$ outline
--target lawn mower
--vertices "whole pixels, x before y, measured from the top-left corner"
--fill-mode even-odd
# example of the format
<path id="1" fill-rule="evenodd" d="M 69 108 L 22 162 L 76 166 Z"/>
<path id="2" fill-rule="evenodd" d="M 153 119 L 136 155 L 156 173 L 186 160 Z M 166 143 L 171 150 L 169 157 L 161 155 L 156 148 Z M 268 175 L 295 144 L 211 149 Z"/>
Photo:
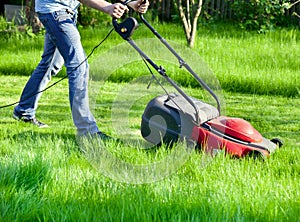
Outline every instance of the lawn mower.
<path id="1" fill-rule="evenodd" d="M 197 99 L 187 95 L 167 74 L 164 68 L 154 63 L 136 44 L 131 38 L 132 35 L 138 26 L 137 20 L 133 17 L 127 17 L 124 21 L 119 23 L 117 19 L 113 19 L 113 24 L 116 32 L 134 48 L 140 55 L 146 63 L 151 65 L 154 69 L 176 89 L 176 92 L 168 93 L 153 98 L 147 105 L 142 116 L 141 125 L 141 135 L 147 141 L 155 145 L 159 145 L 164 144 L 171 145 L 176 142 L 185 140 L 195 142 L 196 146 L 213 155 L 223 150 L 225 153 L 238 158 L 246 156 L 261 157 L 266 158 L 278 148 L 282 145 L 281 139 L 276 138 L 269 140 L 263 137 L 250 123 L 243 119 L 230 117 L 221 115 L 221 110 L 219 98 L 213 91 L 192 69 L 148 22 L 140 13 L 140 18 L 143 23 L 178 60 L 180 67 L 184 67 L 204 89 L 213 97 L 216 102 L 216 107 Z"/>

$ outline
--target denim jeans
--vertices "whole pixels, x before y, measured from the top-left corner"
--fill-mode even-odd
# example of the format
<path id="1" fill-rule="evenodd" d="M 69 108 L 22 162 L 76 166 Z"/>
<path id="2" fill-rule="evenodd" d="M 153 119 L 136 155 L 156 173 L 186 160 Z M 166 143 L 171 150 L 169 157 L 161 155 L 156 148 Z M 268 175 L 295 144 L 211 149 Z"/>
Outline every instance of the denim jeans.
<path id="1" fill-rule="evenodd" d="M 76 26 L 76 14 L 66 10 L 62 10 L 47 14 L 38 14 L 40 20 L 43 24 L 46 30 L 44 46 L 44 51 L 40 62 L 28 81 L 23 90 L 19 104 L 14 109 L 15 114 L 21 117 L 30 119 L 35 117 L 36 110 L 41 93 L 37 93 L 44 89 L 49 80 L 49 72 L 47 72 L 51 64 L 56 49 L 58 49 L 63 58 L 67 70 L 69 87 L 69 98 L 73 121 L 75 126 L 76 126 L 78 135 L 92 134 L 99 131 L 92 113 L 90 112 L 88 96 L 88 89 L 89 67 L 87 62 L 85 53 L 80 40 L 80 35 Z"/>
<path id="2" fill-rule="evenodd" d="M 57 48 L 56 49 L 53 56 L 52 60 L 45 76 L 47 76 L 50 82 L 52 76 L 58 75 L 57 74 L 61 69 L 64 64 L 64 60 L 60 53 L 59 52 Z M 47 85 L 46 83 L 45 87 Z"/>
<path id="3" fill-rule="evenodd" d="M 41 81 L 39 85 L 39 88 L 37 96 L 35 100 L 34 111 L 33 109 L 34 113 L 37 107 L 38 101 L 42 94 L 42 91 L 46 88 L 47 84 L 51 81 L 52 76 L 55 76 L 61 69 L 64 63 L 63 57 L 61 55 L 58 50 L 57 48 L 55 51 L 49 67 L 46 72 L 46 73 Z M 23 119 L 25 114 L 26 115 L 28 116 L 24 118 L 28 118 L 30 119 L 33 117 L 25 113 L 27 112 L 23 113 Z"/>

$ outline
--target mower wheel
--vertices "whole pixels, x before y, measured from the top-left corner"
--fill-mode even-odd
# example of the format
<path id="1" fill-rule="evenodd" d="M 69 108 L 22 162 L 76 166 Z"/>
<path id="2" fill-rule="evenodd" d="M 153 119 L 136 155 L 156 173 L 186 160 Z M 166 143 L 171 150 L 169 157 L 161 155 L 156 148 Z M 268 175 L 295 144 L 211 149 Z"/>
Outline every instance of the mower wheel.
<path id="1" fill-rule="evenodd" d="M 255 150 L 250 152 L 249 152 L 247 156 L 250 158 L 252 158 L 254 160 L 259 160 L 264 161 L 266 157 L 262 152 Z"/>
<path id="2" fill-rule="evenodd" d="M 144 138 L 150 142 L 159 146 L 163 144 L 167 145 L 168 147 L 172 147 L 173 144 L 178 141 L 180 132 L 180 118 L 178 112 L 171 110 L 170 114 L 154 107 L 149 109 L 148 113 L 143 117 L 141 125 L 141 133 Z"/>
<path id="3" fill-rule="evenodd" d="M 283 143 L 279 138 L 274 138 L 270 140 L 272 142 L 276 144 L 276 146 L 277 144 L 279 148 L 282 147 Z"/>

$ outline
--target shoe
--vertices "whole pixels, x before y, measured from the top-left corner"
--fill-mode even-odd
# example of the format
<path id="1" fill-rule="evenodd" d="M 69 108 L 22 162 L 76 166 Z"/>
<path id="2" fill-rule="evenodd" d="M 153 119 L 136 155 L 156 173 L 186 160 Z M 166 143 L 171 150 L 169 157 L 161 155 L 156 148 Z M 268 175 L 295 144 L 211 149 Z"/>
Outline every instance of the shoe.
<path id="1" fill-rule="evenodd" d="M 102 140 L 105 141 L 116 141 L 116 139 L 107 135 L 104 133 L 100 131 L 95 134 Z"/>
<path id="2" fill-rule="evenodd" d="M 49 126 L 47 124 L 43 123 L 35 118 L 35 117 L 31 119 L 26 118 L 17 116 L 14 112 L 13 114 L 13 118 L 19 121 L 22 121 L 26 123 L 29 123 L 38 127 L 39 128 L 48 128 Z"/>
<path id="3" fill-rule="evenodd" d="M 97 136 L 97 138 L 104 142 L 114 142 L 121 143 L 121 139 L 120 141 L 118 138 L 116 138 L 109 136 L 106 134 L 100 131 L 92 135 L 95 136 L 93 135 Z"/>

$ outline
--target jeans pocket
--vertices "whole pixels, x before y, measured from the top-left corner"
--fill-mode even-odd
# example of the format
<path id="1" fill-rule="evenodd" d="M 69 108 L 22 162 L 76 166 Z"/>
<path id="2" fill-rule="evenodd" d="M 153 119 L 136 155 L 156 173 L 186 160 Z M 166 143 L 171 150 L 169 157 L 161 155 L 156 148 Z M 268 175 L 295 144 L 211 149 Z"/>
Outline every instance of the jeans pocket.
<path id="1" fill-rule="evenodd" d="M 57 22 L 61 22 L 68 21 L 66 20 L 72 21 L 72 15 L 71 15 L 65 11 L 58 11 L 54 13 L 54 18 Z"/>

